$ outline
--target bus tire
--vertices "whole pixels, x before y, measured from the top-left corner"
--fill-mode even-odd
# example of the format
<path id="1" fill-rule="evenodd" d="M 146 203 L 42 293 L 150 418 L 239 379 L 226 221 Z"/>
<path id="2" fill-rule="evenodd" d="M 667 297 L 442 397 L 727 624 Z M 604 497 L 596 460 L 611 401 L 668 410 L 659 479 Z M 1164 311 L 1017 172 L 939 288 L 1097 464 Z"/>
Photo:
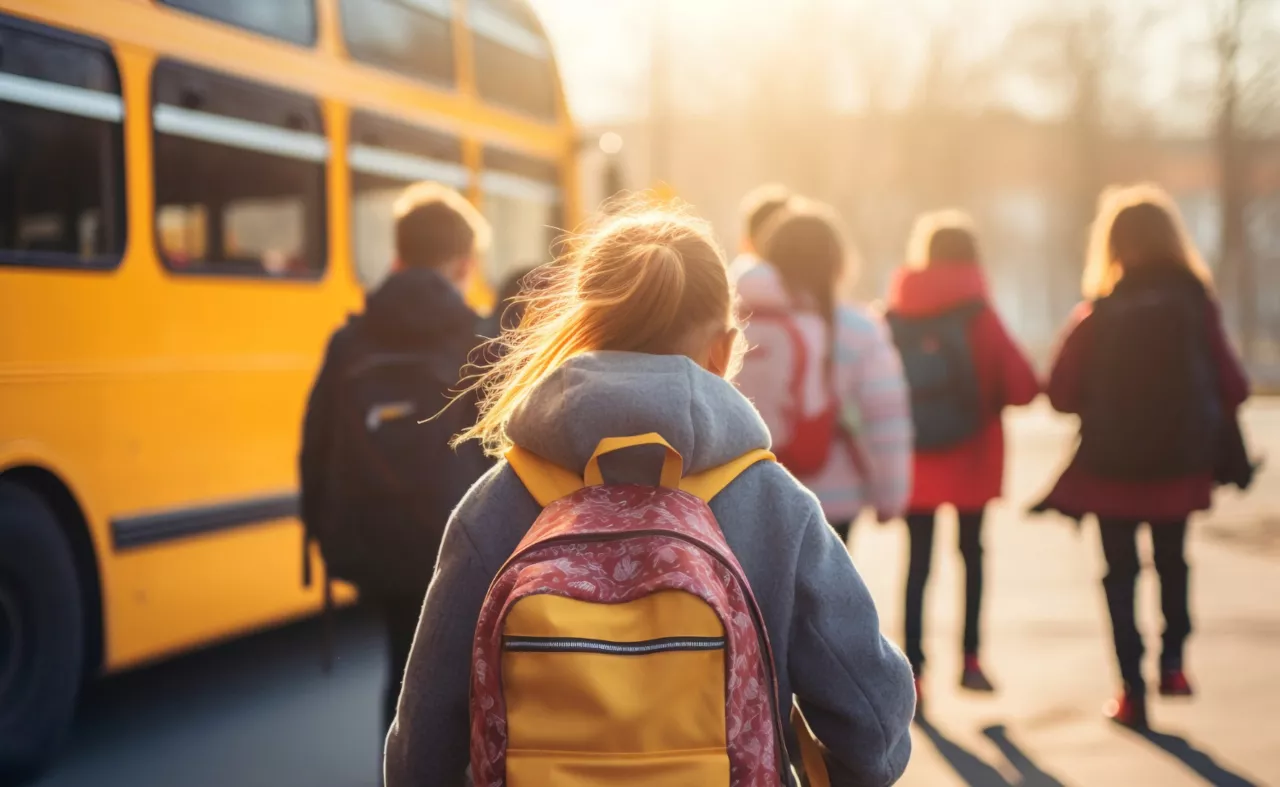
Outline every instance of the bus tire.
<path id="1" fill-rule="evenodd" d="M 17 483 L 0 479 L 0 785 L 20 784 L 36 776 L 51 763 L 71 725 L 81 685 L 85 653 L 82 601 L 74 556 L 53 512 L 36 493 Z"/>

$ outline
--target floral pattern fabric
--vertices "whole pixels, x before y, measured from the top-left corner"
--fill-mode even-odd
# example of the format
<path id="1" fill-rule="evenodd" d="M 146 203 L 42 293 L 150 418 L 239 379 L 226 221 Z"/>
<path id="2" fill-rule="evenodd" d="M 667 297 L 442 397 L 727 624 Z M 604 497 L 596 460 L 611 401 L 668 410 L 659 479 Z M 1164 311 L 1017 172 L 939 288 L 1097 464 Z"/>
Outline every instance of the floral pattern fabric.
<path id="1" fill-rule="evenodd" d="M 471 765 L 473 782 L 479 787 L 504 787 L 507 732 L 500 673 L 503 624 L 511 607 L 525 597 L 547 593 L 595 603 L 623 603 L 666 590 L 680 590 L 699 597 L 717 613 L 726 632 L 726 730 L 732 787 L 774 787 L 783 783 L 784 753 L 772 656 L 759 612 L 743 574 L 707 504 L 694 496 L 672 489 L 623 485 L 589 487 L 548 506 L 495 579 L 480 614 L 474 643 L 471 688 Z"/>

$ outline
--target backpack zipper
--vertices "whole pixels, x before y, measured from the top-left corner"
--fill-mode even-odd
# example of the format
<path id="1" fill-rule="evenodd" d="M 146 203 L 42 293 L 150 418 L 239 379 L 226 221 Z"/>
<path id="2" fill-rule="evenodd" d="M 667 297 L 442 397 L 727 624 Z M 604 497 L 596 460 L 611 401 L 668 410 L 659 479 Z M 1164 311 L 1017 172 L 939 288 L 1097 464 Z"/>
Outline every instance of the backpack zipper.
<path id="1" fill-rule="evenodd" d="M 571 652 L 629 656 L 681 651 L 711 651 L 725 649 L 725 637 L 712 638 L 704 637 L 671 637 L 631 642 L 624 642 L 579 638 L 508 636 L 503 638 L 503 649 L 512 652 Z"/>

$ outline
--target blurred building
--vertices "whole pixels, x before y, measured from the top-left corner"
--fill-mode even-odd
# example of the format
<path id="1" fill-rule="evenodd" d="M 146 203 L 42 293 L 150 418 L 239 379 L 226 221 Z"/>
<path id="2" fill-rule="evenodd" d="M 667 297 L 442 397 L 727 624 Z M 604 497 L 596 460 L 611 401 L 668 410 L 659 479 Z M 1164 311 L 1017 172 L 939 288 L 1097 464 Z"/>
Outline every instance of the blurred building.
<path id="1" fill-rule="evenodd" d="M 1098 188 L 1105 183 L 1153 180 L 1171 189 L 1182 208 L 1190 231 L 1212 265 L 1222 231 L 1215 150 L 1208 139 L 1112 138 L 1102 140 L 1094 166 L 1084 167 L 1069 125 L 1031 121 L 1011 114 L 988 113 L 931 120 L 912 115 L 834 117 L 762 149 L 761 136 L 744 129 L 739 119 L 713 116 L 666 118 L 662 158 L 667 171 L 661 175 L 651 170 L 652 126 L 644 121 L 583 131 L 586 137 L 613 130 L 624 139 L 619 162 L 627 188 L 640 189 L 662 180 L 713 223 L 731 254 L 739 236 L 738 203 L 743 193 L 762 182 L 777 181 L 835 204 L 845 217 L 863 261 L 858 294 L 872 300 L 882 294 L 890 271 L 899 263 L 912 220 L 919 211 L 954 205 L 969 211 L 977 223 L 997 300 L 1023 342 L 1045 356 L 1065 315 L 1078 298 L 1084 241 Z M 1280 141 L 1254 144 L 1249 219 L 1250 242 L 1258 263 L 1258 300 L 1262 335 L 1280 338 Z M 593 147 L 585 153 L 581 167 L 586 205 L 603 199 L 605 156 Z M 1264 341 L 1257 355 L 1280 364 L 1280 343 Z M 1097 186 L 1081 180 L 1086 171 Z"/>

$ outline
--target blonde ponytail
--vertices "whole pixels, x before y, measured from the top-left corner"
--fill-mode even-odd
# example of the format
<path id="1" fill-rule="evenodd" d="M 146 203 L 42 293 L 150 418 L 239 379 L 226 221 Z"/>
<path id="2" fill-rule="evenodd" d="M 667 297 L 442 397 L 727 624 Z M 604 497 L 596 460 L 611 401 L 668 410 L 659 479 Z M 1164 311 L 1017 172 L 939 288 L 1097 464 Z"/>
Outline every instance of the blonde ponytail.
<path id="1" fill-rule="evenodd" d="M 455 443 L 478 439 L 490 455 L 499 456 L 511 446 L 505 432 L 508 423 L 536 386 L 567 360 L 584 352 L 608 350 L 661 354 L 683 353 L 691 335 L 709 325 L 730 326 L 734 318 L 725 260 L 706 223 L 682 212 L 648 207 L 609 216 L 600 227 L 569 240 L 566 254 L 541 272 L 538 290 L 519 298 L 527 307 L 521 324 L 497 340 L 506 350 L 500 361 L 485 369 L 467 390 L 478 393 L 480 414 L 477 424 L 457 437 Z"/>

